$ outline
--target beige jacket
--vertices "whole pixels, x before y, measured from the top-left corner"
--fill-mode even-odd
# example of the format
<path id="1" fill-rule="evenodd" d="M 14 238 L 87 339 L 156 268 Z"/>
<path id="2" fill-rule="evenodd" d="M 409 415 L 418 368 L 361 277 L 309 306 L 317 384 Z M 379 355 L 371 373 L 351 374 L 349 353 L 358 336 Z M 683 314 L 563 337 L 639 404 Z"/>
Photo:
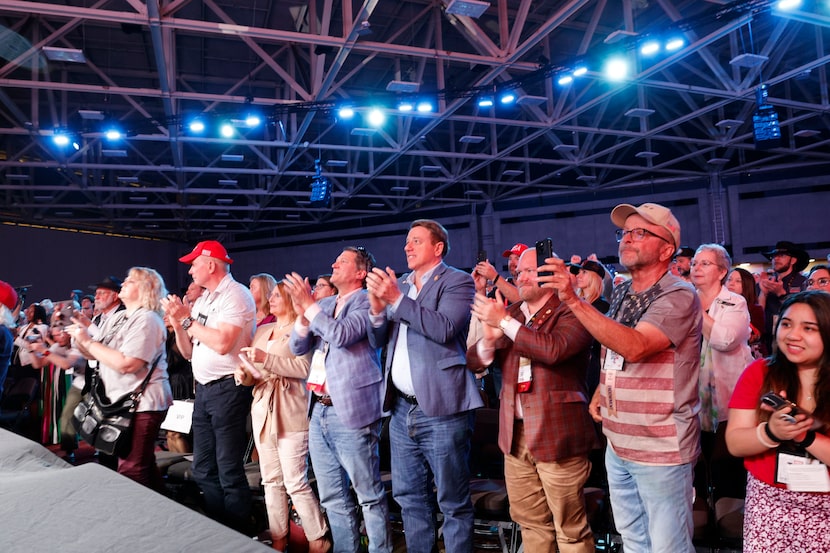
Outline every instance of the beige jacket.
<path id="1" fill-rule="evenodd" d="M 278 328 L 275 322 L 258 327 L 251 346 L 263 350 L 268 354 L 264 363 L 254 363 L 265 378 L 256 384 L 253 391 L 252 416 L 254 429 L 264 440 L 266 435 L 275 433 L 278 438 L 288 432 L 306 431 L 308 427 L 307 409 L 309 403 L 304 379 L 308 377 L 311 355 L 295 356 L 291 353 L 288 343 L 293 324 L 289 324 L 282 328 Z"/>

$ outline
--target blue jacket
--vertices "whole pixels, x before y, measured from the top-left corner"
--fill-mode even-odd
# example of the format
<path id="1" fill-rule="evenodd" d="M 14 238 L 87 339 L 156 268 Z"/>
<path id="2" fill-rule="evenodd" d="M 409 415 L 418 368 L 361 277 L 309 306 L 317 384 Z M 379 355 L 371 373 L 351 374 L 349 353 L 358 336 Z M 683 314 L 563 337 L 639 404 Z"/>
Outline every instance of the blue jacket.
<path id="1" fill-rule="evenodd" d="M 338 416 L 347 428 L 358 429 L 377 421 L 381 416 L 381 393 L 382 375 L 378 348 L 371 346 L 367 338 L 369 302 L 367 292 L 361 289 L 348 299 L 337 318 L 333 316 L 337 296 L 322 299 L 319 303 L 321 311 L 310 323 L 310 333 L 305 337 L 299 336 L 296 331 L 292 331 L 289 346 L 294 355 L 301 355 L 313 350 L 322 350 L 325 342 L 330 345 L 325 359 L 327 387 Z"/>
<path id="2" fill-rule="evenodd" d="M 483 403 L 473 375 L 466 367 L 466 341 L 475 289 L 471 275 L 442 263 L 435 269 L 428 282 L 424 283 L 415 300 L 406 296 L 409 290 L 405 275 L 398 280 L 403 297 L 396 310 L 387 307 L 384 313 L 382 326 L 370 327 L 369 338 L 373 346 L 387 346 L 384 388 L 385 408 L 389 408 L 395 391 L 391 379 L 391 367 L 401 322 L 408 324 L 407 343 L 415 395 L 422 410 L 427 416 L 445 416 L 481 407 Z"/>

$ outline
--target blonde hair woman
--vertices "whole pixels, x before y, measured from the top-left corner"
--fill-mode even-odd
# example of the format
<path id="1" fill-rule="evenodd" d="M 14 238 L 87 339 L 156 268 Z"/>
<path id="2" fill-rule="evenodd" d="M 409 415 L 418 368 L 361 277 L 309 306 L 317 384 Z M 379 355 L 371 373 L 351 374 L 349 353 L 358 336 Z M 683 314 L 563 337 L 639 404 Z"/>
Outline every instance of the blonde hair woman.
<path id="1" fill-rule="evenodd" d="M 168 408 L 173 403 L 167 370 L 166 351 L 166 330 L 161 313 L 161 300 L 167 293 L 162 277 L 153 268 L 135 267 L 130 269 L 118 296 L 126 308 L 115 313 L 104 322 L 96 339 L 91 338 L 82 325 L 73 325 L 69 330 L 79 348 L 87 357 L 98 361 L 98 371 L 108 397 L 113 400 L 137 389 L 149 372 L 153 370 L 150 380 L 141 397 L 134 419 L 132 440 L 128 455 L 118 461 L 118 472 L 144 485 L 163 493 L 164 486 L 155 461 L 154 448 L 161 424 Z"/>
<path id="2" fill-rule="evenodd" d="M 256 326 L 274 322 L 275 318 L 270 309 L 269 303 L 269 299 L 276 283 L 276 279 L 272 275 L 265 273 L 260 273 L 250 277 L 249 284 L 249 288 L 255 301 L 256 307 Z"/>
<path id="3" fill-rule="evenodd" d="M 592 304 L 602 297 L 603 289 L 603 282 L 606 272 L 604 268 L 599 262 L 591 260 L 586 260 L 580 264 L 570 264 L 571 270 L 576 276 L 577 295 Z M 607 304 L 604 311 L 607 311 Z"/>
<path id="4" fill-rule="evenodd" d="M 294 356 L 289 349 L 289 338 L 297 314 L 290 296 L 285 293 L 283 281 L 278 281 L 270 296 L 270 311 L 276 318 L 275 322 L 258 327 L 251 347 L 242 349 L 257 371 L 250 371 L 241 366 L 236 370 L 236 377 L 244 385 L 255 385 L 251 409 L 253 432 L 258 453 L 273 548 L 282 551 L 286 548 L 288 532 L 288 496 L 302 520 L 302 526 L 309 543 L 309 552 L 316 553 L 327 551 L 331 545 L 325 538 L 327 527 L 318 502 L 307 479 L 308 436 L 307 395 L 304 379 L 309 375 L 310 355 Z"/>

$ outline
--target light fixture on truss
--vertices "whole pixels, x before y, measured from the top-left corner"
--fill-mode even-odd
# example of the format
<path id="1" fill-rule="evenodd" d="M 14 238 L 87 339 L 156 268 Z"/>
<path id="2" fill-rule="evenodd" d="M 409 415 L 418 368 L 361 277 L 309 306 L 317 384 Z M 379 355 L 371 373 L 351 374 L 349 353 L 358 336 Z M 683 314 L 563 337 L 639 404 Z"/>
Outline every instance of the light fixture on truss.
<path id="1" fill-rule="evenodd" d="M 315 174 L 312 179 L 311 186 L 310 205 L 313 207 L 328 207 L 331 199 L 331 186 L 329 180 L 322 174 L 321 159 L 315 159 Z"/>

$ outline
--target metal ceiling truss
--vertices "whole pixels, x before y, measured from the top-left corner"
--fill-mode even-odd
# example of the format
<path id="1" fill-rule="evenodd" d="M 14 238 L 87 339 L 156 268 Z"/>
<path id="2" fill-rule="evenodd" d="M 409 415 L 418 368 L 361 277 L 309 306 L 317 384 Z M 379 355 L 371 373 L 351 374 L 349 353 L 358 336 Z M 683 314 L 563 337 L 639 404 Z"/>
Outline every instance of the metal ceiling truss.
<path id="1" fill-rule="evenodd" d="M 771 13 L 767 1 L 625 0 L 576 0 L 551 2 L 496 0 L 479 19 L 445 13 L 443 0 L 280 0 L 146 0 L 5 0 L 0 9 L 0 135 L 0 191 L 4 198 L 3 219 L 186 241 L 205 236 L 243 240 L 277 239 L 310 225 L 383 224 L 395 219 L 468 210 L 470 205 L 563 200 L 588 192 L 597 196 L 622 188 L 708 185 L 713 180 L 784 171 L 814 174 L 828 165 L 827 37 L 830 19 L 825 13 Z M 414 82 L 437 103 L 434 114 L 399 114 L 389 105 L 384 129 L 352 133 L 357 124 L 337 120 L 335 106 L 349 100 L 360 106 L 391 97 L 386 88 L 390 81 Z M 636 37 L 617 43 L 636 69 L 621 83 L 608 83 L 596 65 L 568 88 L 557 87 L 551 73 L 615 48 L 615 36 Z M 189 116 L 236 117 L 252 106 L 262 109 L 268 123 L 262 131 L 241 131 L 232 139 L 190 135 L 183 127 Z M 766 82 L 785 138 L 780 147 L 764 152 L 755 149 L 752 128 L 756 86 Z M 662 28 L 682 29 L 687 46 L 656 60 L 640 59 L 630 44 Z M 513 88 L 525 101 L 510 109 L 479 109 L 474 98 L 481 90 Z M 316 158 L 333 187 L 330 207 L 311 207 L 308 192 Z M 120 123 L 132 133 L 117 146 L 104 140 L 99 122 L 82 119 L 80 109 Z M 51 62 L 42 55 L 45 46 L 82 50 L 86 63 Z M 56 127 L 74 129 L 79 149 L 58 150 L 48 140 Z M 746 53 L 763 62 L 749 67 L 730 61 Z"/>

